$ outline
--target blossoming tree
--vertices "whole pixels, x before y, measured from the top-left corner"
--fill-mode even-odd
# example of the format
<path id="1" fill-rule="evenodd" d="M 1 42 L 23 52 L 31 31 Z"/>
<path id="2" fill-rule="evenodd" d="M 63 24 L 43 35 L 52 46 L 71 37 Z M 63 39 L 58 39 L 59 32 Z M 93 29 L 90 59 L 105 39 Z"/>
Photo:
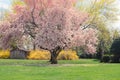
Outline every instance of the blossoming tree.
<path id="1" fill-rule="evenodd" d="M 80 46 L 84 48 L 86 52 L 91 53 L 95 53 L 96 48 L 95 46 L 97 43 L 96 30 L 89 28 L 83 30 L 81 26 L 88 18 L 88 14 L 83 12 L 81 12 L 74 8 L 74 3 L 75 5 L 76 0 L 22 0 L 26 3 L 23 5 L 17 5 L 13 7 L 14 13 L 10 14 L 10 17 L 5 21 L 0 24 L 1 46 L 2 45 L 3 48 L 11 48 L 11 44 L 15 43 L 17 47 L 24 47 L 20 44 L 24 43 L 25 40 L 24 39 L 25 37 L 29 37 L 34 45 L 34 48 L 37 49 L 42 49 L 49 50 L 51 54 L 51 60 L 50 60 L 52 64 L 57 64 L 57 57 L 59 53 L 62 49 L 66 49 L 78 46 Z"/>

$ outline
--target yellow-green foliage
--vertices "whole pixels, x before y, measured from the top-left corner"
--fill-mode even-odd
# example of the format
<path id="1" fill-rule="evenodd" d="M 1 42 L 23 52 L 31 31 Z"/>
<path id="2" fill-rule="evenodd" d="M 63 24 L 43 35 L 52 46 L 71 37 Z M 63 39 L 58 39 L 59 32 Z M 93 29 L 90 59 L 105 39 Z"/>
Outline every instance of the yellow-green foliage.
<path id="1" fill-rule="evenodd" d="M 64 50 L 60 52 L 58 58 L 56 59 L 63 60 L 74 60 L 79 59 L 76 53 L 76 51 L 70 50 L 65 50 L 67 51 Z"/>
<path id="2" fill-rule="evenodd" d="M 8 50 L 0 50 L 0 59 L 6 59 L 10 57 L 10 51 Z"/>
<path id="3" fill-rule="evenodd" d="M 30 52 L 28 57 L 26 58 L 30 59 L 41 60 L 46 60 L 50 59 L 50 52 L 49 51 L 41 50 L 34 50 L 36 51 L 32 51 Z"/>

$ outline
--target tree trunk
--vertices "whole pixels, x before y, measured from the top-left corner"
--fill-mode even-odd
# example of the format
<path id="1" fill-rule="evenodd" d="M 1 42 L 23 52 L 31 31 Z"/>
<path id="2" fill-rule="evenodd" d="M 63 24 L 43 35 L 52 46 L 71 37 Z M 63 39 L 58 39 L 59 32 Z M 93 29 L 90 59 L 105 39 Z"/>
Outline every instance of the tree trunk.
<path id="1" fill-rule="evenodd" d="M 51 54 L 51 62 L 50 60 L 51 64 L 57 64 L 58 62 L 57 63 L 57 58 L 58 54 L 54 52 L 52 53 Z"/>
<path id="2" fill-rule="evenodd" d="M 103 62 L 104 50 L 105 49 L 101 48 L 100 49 L 98 53 L 98 57 L 100 58 L 97 58 L 101 61 L 99 62 Z"/>
<path id="3" fill-rule="evenodd" d="M 36 50 L 36 46 L 34 42 L 33 46 L 33 50 Z"/>
<path id="4" fill-rule="evenodd" d="M 97 56 L 97 57 L 102 63 L 103 56 L 105 51 L 104 50 L 104 41 L 102 39 L 99 44 Z"/>
<path id="5" fill-rule="evenodd" d="M 101 53 L 101 62 L 103 62 L 104 50 L 102 50 Z"/>
<path id="6" fill-rule="evenodd" d="M 51 55 L 51 56 L 50 60 L 51 64 L 57 64 L 58 62 L 57 61 L 57 57 L 62 49 L 63 48 L 60 48 L 59 46 L 54 49 L 50 51 Z"/>

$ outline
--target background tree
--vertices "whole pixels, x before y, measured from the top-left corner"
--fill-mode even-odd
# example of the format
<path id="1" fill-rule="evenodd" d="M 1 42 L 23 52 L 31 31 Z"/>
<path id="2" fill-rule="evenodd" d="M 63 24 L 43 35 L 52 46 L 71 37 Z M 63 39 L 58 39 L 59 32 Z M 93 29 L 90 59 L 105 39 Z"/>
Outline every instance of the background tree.
<path id="1" fill-rule="evenodd" d="M 114 55 L 113 58 L 112 62 L 118 62 L 116 63 L 120 62 L 120 38 L 116 38 L 118 39 L 115 39 L 111 47 L 111 53 Z"/>
<path id="2" fill-rule="evenodd" d="M 116 0 L 78 0 L 81 2 L 79 3 L 78 3 L 77 7 L 79 7 L 79 9 L 83 11 L 87 11 L 90 15 L 89 21 L 86 24 L 85 22 L 85 27 L 84 25 L 83 29 L 89 27 L 95 28 L 97 29 L 99 33 L 98 37 L 99 43 L 98 41 L 97 54 L 99 59 L 102 59 L 102 57 L 104 54 L 105 53 L 110 53 L 110 49 L 112 42 L 112 35 L 110 29 L 109 31 L 109 27 L 112 27 L 110 26 L 112 21 L 112 23 L 117 20 L 118 10 L 116 6 L 115 7 Z M 87 6 L 84 6 L 84 4 L 87 4 Z"/>
<path id="3" fill-rule="evenodd" d="M 14 46 L 21 48 L 25 47 L 24 46 L 23 44 L 24 42 L 24 38 L 31 38 L 31 40 L 33 44 L 35 49 L 42 49 L 49 50 L 51 54 L 51 62 L 52 64 L 56 64 L 57 62 L 57 57 L 59 53 L 62 49 L 66 49 L 71 48 L 75 46 L 82 46 L 86 52 L 91 53 L 95 53 L 96 49 L 97 40 L 96 33 L 97 33 L 95 29 L 89 28 L 83 30 L 81 27 L 81 25 L 85 22 L 88 17 L 88 14 L 83 12 L 81 12 L 74 8 L 75 0 L 50 0 L 52 1 L 48 0 L 24 0 L 25 4 L 26 5 L 18 5 L 14 6 L 13 11 L 14 11 L 7 20 L 7 21 L 2 23 L 1 25 L 0 32 L 2 38 L 1 39 L 1 43 L 3 48 L 11 48 L 11 41 L 14 41 L 16 45 Z"/>
<path id="4" fill-rule="evenodd" d="M 118 29 L 113 29 L 112 32 L 112 38 L 113 42 L 114 40 L 119 38 L 120 36 L 120 31 L 119 33 Z"/>

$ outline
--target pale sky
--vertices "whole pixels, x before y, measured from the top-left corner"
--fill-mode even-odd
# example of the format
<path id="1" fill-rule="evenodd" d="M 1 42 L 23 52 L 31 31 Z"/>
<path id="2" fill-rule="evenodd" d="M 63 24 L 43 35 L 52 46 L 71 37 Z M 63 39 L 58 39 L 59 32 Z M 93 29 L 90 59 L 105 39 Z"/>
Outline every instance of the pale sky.
<path id="1" fill-rule="evenodd" d="M 3 10 L 10 10 L 10 6 L 11 4 L 10 0 L 0 0 L 0 20 L 3 16 L 2 17 L 3 13 L 4 15 Z"/>
<path id="2" fill-rule="evenodd" d="M 11 5 L 11 2 L 10 2 L 11 0 L 0 0 L 0 11 L 1 11 L 2 7 L 4 9 L 10 10 L 10 5 Z M 119 28 L 120 29 L 120 16 L 119 16 L 119 20 L 116 22 L 115 23 L 112 23 L 112 25 L 114 28 Z M 117 0 L 116 6 L 119 8 L 119 11 L 120 11 L 120 0 Z M 2 12 L 0 12 L 0 16 L 1 16 Z M 119 14 L 120 15 L 120 14 Z"/>
<path id="3" fill-rule="evenodd" d="M 118 17 L 119 20 L 115 23 L 113 23 L 113 27 L 118 28 L 120 29 L 120 13 Z M 117 6 L 119 9 L 119 13 L 120 11 L 120 0 L 117 0 Z"/>
<path id="4" fill-rule="evenodd" d="M 0 8 L 9 9 L 10 8 L 10 4 L 11 4 L 10 0 L 0 0 Z"/>

